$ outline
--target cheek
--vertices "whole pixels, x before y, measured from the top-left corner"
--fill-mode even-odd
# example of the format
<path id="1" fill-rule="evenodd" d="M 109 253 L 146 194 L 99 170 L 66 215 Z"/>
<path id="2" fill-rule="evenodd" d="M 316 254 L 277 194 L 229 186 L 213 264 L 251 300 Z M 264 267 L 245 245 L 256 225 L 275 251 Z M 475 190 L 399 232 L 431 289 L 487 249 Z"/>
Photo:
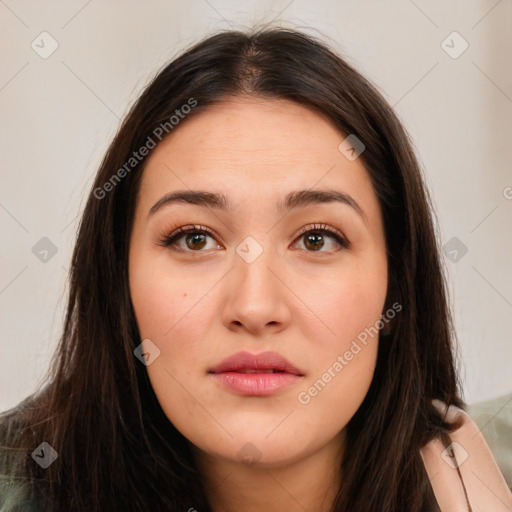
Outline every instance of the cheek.
<path id="1" fill-rule="evenodd" d="M 167 344 L 166 340 L 176 339 L 178 333 L 185 331 L 187 340 L 195 339 L 199 335 L 203 325 L 207 320 L 200 304 L 206 283 L 199 284 L 194 275 L 185 276 L 176 272 L 163 258 L 139 257 L 135 254 L 131 260 L 130 271 L 130 289 L 132 301 L 141 338 L 147 338 L 154 339 Z"/>
<path id="2" fill-rule="evenodd" d="M 371 265 L 367 265 L 363 268 L 354 261 L 348 263 L 328 278 L 318 278 L 318 286 L 302 287 L 304 300 L 315 314 L 316 318 L 314 322 L 305 323 L 302 327 L 305 333 L 309 331 L 310 339 L 314 340 L 318 348 L 316 352 L 318 363 L 324 366 L 333 362 L 333 355 L 341 354 L 350 349 L 354 340 L 367 341 L 367 348 L 372 340 L 376 346 L 378 337 L 375 328 L 382 314 L 387 290 L 387 273 L 385 261 L 378 261 Z M 365 351 L 361 351 L 359 358 L 364 358 Z M 314 325 L 315 331 L 311 330 Z"/>
<path id="3" fill-rule="evenodd" d="M 207 337 L 212 320 L 216 316 L 213 306 L 205 293 L 213 285 L 204 279 L 199 286 L 196 276 L 192 280 L 182 275 L 176 275 L 165 261 L 152 261 L 148 265 L 148 259 L 139 258 L 134 255 L 131 261 L 130 272 L 130 288 L 133 306 L 141 340 L 149 338 L 161 352 L 146 368 L 155 394 L 166 415 L 174 425 L 183 431 L 200 418 L 205 422 L 204 413 L 199 404 L 186 390 L 191 389 L 194 395 L 198 395 L 190 384 L 199 378 L 201 369 L 200 364 L 207 353 L 204 341 Z"/>
<path id="4" fill-rule="evenodd" d="M 199 373 L 203 368 L 204 361 L 209 355 L 208 337 L 212 326 L 219 317 L 218 306 L 215 302 L 215 293 L 214 286 L 219 277 L 218 272 L 211 268 L 204 268 L 200 275 L 197 271 L 178 269 L 170 263 L 170 257 L 163 251 L 153 254 L 149 251 L 132 252 L 130 263 L 130 291 L 135 315 L 141 339 L 150 338 L 158 347 L 161 353 L 155 363 L 147 367 L 150 378 L 154 378 L 158 367 L 169 380 L 168 372 L 183 382 L 191 378 L 191 369 Z M 164 382 L 155 387 L 156 392 L 169 386 Z"/>
<path id="5" fill-rule="evenodd" d="M 324 280 L 320 292 L 308 294 L 309 303 L 322 322 L 322 329 L 315 336 L 311 331 L 310 335 L 315 341 L 315 347 L 310 356 L 313 363 L 311 372 L 296 396 L 298 407 L 311 422 L 318 415 L 324 418 L 326 430 L 332 429 L 332 433 L 346 424 L 355 413 L 364 399 L 372 381 L 377 358 L 379 338 L 379 321 L 383 312 L 387 289 L 387 266 L 384 259 L 380 258 L 371 265 L 365 265 L 364 270 L 357 264 L 348 264 L 329 280 Z M 327 416 L 324 411 L 331 411 Z"/>

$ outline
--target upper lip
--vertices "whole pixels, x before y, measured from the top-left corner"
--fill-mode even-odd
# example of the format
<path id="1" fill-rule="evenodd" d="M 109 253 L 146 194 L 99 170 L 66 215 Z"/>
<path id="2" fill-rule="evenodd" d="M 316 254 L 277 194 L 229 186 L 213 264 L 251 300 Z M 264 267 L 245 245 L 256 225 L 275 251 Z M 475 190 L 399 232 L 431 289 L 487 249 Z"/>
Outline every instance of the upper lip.
<path id="1" fill-rule="evenodd" d="M 219 364 L 209 370 L 209 373 L 220 373 L 232 371 L 249 370 L 267 370 L 271 369 L 301 376 L 303 376 L 303 373 L 277 352 L 268 351 L 257 354 L 252 354 L 243 350 L 243 352 L 239 352 L 227 357 Z"/>

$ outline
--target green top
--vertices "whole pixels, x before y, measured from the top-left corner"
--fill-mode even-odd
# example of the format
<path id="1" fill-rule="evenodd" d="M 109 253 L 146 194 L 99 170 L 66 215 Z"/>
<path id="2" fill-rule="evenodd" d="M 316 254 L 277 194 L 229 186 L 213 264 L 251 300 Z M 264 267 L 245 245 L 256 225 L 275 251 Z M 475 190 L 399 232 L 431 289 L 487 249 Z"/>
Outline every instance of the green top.
<path id="1" fill-rule="evenodd" d="M 28 403 L 28 398 L 13 408 L 0 414 L 0 512 L 41 512 L 47 510 L 41 497 L 36 494 L 35 480 L 26 475 L 20 475 L 20 471 L 16 469 L 22 465 L 28 455 L 25 450 L 13 448 L 15 439 L 21 428 L 18 412 Z"/>
<path id="2" fill-rule="evenodd" d="M 31 487 L 29 483 L 18 480 L 18 482 L 6 475 L 0 475 L 0 512 L 43 512 L 45 509 L 43 505 L 36 498 L 31 495 Z"/>

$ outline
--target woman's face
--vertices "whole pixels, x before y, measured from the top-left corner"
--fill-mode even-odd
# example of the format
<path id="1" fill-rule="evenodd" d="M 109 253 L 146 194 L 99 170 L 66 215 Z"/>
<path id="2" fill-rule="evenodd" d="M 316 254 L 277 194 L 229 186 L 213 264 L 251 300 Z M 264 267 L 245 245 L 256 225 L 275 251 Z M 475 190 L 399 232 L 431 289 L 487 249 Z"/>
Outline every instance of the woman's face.
<path id="1" fill-rule="evenodd" d="M 369 335 L 383 312 L 387 288 L 387 262 L 383 223 L 376 195 L 362 160 L 339 147 L 345 137 L 320 115 L 291 101 L 232 98 L 184 121 L 149 155 L 142 178 L 130 242 L 129 273 L 131 296 L 143 346 L 149 377 L 162 409 L 174 426 L 206 456 L 270 467 L 305 459 L 326 448 L 343 445 L 344 428 L 364 399 L 374 374 L 379 335 Z M 173 234 L 180 227 L 190 231 Z M 199 191 L 208 196 L 190 195 Z"/>

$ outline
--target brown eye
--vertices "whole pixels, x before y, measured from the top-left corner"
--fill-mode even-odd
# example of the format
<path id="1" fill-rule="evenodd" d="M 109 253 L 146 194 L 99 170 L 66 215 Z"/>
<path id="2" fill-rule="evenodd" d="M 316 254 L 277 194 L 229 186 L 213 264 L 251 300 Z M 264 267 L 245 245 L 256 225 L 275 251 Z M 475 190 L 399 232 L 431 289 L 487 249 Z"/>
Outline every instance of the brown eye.
<path id="1" fill-rule="evenodd" d="M 207 244 L 206 237 L 208 236 L 202 233 L 193 233 L 195 234 L 190 234 L 186 236 L 185 240 L 188 248 L 192 249 L 193 250 L 201 249 Z"/>
<path id="2" fill-rule="evenodd" d="M 204 252 L 209 249 L 223 249 L 216 241 L 214 234 L 207 227 L 190 225 L 188 226 L 183 226 L 177 229 L 160 241 L 160 245 L 179 251 L 186 252 Z M 210 247 L 207 247 L 210 238 L 212 241 Z"/>
<path id="3" fill-rule="evenodd" d="M 321 234 L 315 233 L 311 233 L 306 235 L 305 236 L 304 241 L 304 245 L 309 249 L 316 251 L 322 248 L 324 245 L 323 235 Z"/>
<path id="4" fill-rule="evenodd" d="M 327 228 L 325 223 L 319 225 L 307 226 L 302 229 L 297 243 L 302 240 L 303 245 L 308 252 L 312 252 L 327 253 L 338 250 L 341 248 L 349 248 L 349 241 L 339 232 L 331 228 Z"/>

